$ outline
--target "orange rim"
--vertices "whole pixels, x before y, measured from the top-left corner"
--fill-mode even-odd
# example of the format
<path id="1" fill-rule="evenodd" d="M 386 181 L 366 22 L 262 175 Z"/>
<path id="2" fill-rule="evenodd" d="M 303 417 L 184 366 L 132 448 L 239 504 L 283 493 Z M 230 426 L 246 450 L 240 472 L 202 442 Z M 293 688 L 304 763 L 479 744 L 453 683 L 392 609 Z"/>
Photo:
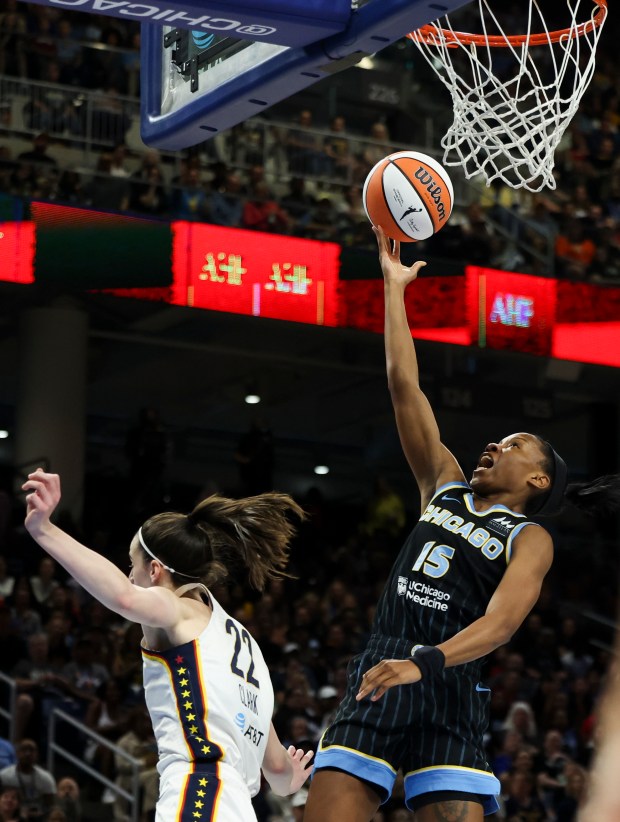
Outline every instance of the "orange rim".
<path id="1" fill-rule="evenodd" d="M 568 36 L 574 38 L 582 36 L 602 26 L 607 14 L 607 0 L 591 0 L 598 7 L 598 11 L 592 19 L 573 28 L 567 28 L 547 33 L 529 35 L 480 35 L 458 32 L 430 25 L 425 25 L 407 35 L 408 39 L 434 46 L 441 45 L 451 48 L 470 45 L 494 47 L 520 46 L 526 43 L 530 46 L 546 45 L 550 43 L 556 43 Z"/>

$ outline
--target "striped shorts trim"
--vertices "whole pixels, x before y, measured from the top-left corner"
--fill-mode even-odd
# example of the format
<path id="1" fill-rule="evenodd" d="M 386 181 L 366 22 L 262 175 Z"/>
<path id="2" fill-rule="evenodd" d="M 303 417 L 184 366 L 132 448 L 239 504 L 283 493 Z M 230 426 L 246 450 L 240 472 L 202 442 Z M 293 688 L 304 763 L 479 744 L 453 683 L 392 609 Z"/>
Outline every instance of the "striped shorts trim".
<path id="1" fill-rule="evenodd" d="M 333 745 L 325 748 L 320 747 L 315 756 L 315 769 L 326 768 L 334 768 L 350 774 L 366 782 L 372 783 L 381 797 L 381 803 L 385 802 L 391 794 L 397 773 L 388 763 L 380 759 L 340 745 Z"/>
<path id="2" fill-rule="evenodd" d="M 437 791 L 460 791 L 466 793 L 478 794 L 482 796 L 485 816 L 495 812 L 500 808 L 496 798 L 501 788 L 499 781 L 492 773 L 476 769 L 457 766 L 433 766 L 404 774 L 406 805 L 413 810 L 412 799 L 422 794 Z"/>

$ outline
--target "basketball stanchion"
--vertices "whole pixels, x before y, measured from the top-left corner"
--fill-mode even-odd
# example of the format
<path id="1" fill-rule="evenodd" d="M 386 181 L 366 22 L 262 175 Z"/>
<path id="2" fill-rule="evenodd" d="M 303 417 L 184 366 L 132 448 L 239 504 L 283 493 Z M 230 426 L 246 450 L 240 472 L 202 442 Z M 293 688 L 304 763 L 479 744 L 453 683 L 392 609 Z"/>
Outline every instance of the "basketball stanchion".
<path id="1" fill-rule="evenodd" d="M 481 34 L 465 33 L 454 29 L 447 15 L 439 22 L 426 25 L 408 35 L 452 96 L 454 120 L 441 142 L 444 152 L 443 163 L 449 166 L 462 166 L 467 179 L 482 173 L 488 185 L 497 178 L 513 188 L 525 188 L 533 192 L 556 187 L 553 172 L 555 151 L 594 73 L 596 50 L 607 13 L 607 0 L 566 0 L 565 28 L 550 30 L 538 0 L 523 0 L 522 6 L 524 33 L 513 35 L 505 32 L 507 18 L 514 24 L 511 5 L 497 0 L 492 11 L 490 0 L 478 0 Z M 561 11 L 557 2 L 553 10 L 556 17 Z"/>

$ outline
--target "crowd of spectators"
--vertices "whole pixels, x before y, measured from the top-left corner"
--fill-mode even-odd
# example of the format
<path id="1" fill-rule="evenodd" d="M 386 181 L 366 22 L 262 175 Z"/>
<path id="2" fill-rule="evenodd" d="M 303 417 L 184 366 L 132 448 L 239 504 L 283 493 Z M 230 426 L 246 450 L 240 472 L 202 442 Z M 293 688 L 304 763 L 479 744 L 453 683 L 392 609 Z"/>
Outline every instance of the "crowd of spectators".
<path id="1" fill-rule="evenodd" d="M 10 109 L 0 107 L 0 192 L 164 219 L 196 220 L 363 246 L 373 241 L 361 202 L 361 184 L 370 167 L 393 149 L 386 124 L 379 118 L 360 136 L 339 116 L 318 124 L 310 109 L 301 108 L 287 130 L 244 124 L 226 133 L 223 159 L 202 146 L 180 158 L 167 157 L 154 150 L 130 150 L 125 141 L 129 120 L 122 96 L 138 94 L 140 29 L 132 22 L 6 1 L 0 14 L 0 76 L 49 84 L 28 102 L 22 116 L 33 139 L 32 150 L 12 154 Z M 14 743 L 0 739 L 0 822 L 22 819 L 79 822 L 96 818 L 86 807 L 95 802 L 109 810 L 107 819 L 124 819 L 128 808 L 118 796 L 64 763 L 52 775 L 44 767 L 50 713 L 58 707 L 141 761 L 141 811 L 144 822 L 151 819 L 157 786 L 153 741 L 141 698 L 140 627 L 125 623 L 88 597 L 32 544 L 21 526 L 22 508 L 6 494 L 0 507 L 0 670 L 17 682 Z M 496 818 L 517 822 L 571 822 L 587 788 L 587 769 L 596 740 L 596 709 L 608 661 L 604 629 L 599 637 L 583 612 L 594 597 L 603 620 L 616 615 L 615 579 L 606 563 L 598 567 L 586 545 L 589 567 L 560 552 L 536 608 L 510 644 L 491 655 L 485 674 L 493 695 L 487 745 L 489 760 L 502 785 L 502 809 Z M 385 482 L 380 482 L 365 511 L 343 509 L 313 492 L 303 501 L 310 515 L 292 551 L 292 579 L 272 583 L 260 599 L 239 584 L 215 595 L 257 637 L 271 670 L 276 692 L 275 726 L 284 742 L 313 748 L 344 693 L 347 663 L 366 640 L 378 595 L 412 515 Z M 482 189 L 457 211 L 442 231 L 440 256 L 544 275 L 552 273 L 544 249 L 555 250 L 556 274 L 577 279 L 620 283 L 620 82 L 615 55 L 602 49 L 590 90 L 556 154 L 558 189 L 535 197 L 499 184 Z M 67 165 L 55 157 L 55 148 L 74 144 L 86 129 L 79 96 L 65 87 L 94 90 L 98 103 L 91 134 L 106 136 L 88 168 Z M 66 746 L 118 786 L 131 784 L 126 759 L 67 731 Z M 255 802 L 260 822 L 302 820 L 304 791 L 288 803 L 263 790 Z M 123 564 L 132 529 L 105 532 L 99 521 L 96 531 L 86 523 L 74 530 Z M 376 815 L 376 822 L 401 822 L 411 816 L 402 810 L 402 781 L 398 781 L 393 800 Z"/>
<path id="2" fill-rule="evenodd" d="M 178 218 L 335 241 L 352 246 L 368 246 L 374 242 L 361 202 L 361 185 L 373 164 L 395 148 L 382 114 L 364 128 L 349 125 L 341 114 L 320 123 L 311 109 L 299 107 L 289 126 L 249 121 L 226 132 L 217 144 L 212 141 L 178 156 L 161 156 L 157 151 L 127 148 L 127 133 L 137 109 L 123 95 L 136 96 L 139 85 L 139 26 L 130 21 L 7 1 L 0 16 L 0 71 L 19 91 L 19 78 L 42 83 L 23 105 L 22 117 L 28 133 L 35 136 L 33 151 L 12 153 L 11 101 L 5 99 L 0 118 L 0 190 L 17 196 L 47 199 L 163 219 Z M 612 37 L 602 38 L 596 72 L 577 115 L 556 152 L 557 190 L 534 195 L 500 184 L 473 186 L 457 199 L 455 212 L 430 252 L 454 260 L 532 273 L 611 283 L 620 282 L 620 87 Z M 87 129 L 92 150 L 86 162 L 71 163 L 55 158 L 54 147 L 79 144 Z M 427 85 L 417 93 L 440 94 L 444 92 Z"/>
<path id="3" fill-rule="evenodd" d="M 124 621 L 92 599 L 30 540 L 22 525 L 23 506 L 4 493 L 0 561 L 0 670 L 17 684 L 14 746 L 4 738 L 0 747 L 0 820 L 17 820 L 16 807 L 28 808 L 27 820 L 86 822 L 92 818 L 126 821 L 127 805 L 121 797 L 58 758 L 53 774 L 43 767 L 51 712 L 57 707 L 140 761 L 140 820 L 151 821 L 157 793 L 156 751 L 141 687 L 140 627 Z M 490 723 L 486 739 L 488 758 L 502 785 L 501 808 L 495 819 L 516 822 L 571 822 L 587 791 L 587 770 L 596 740 L 597 705 L 609 659 L 610 631 L 590 621 L 586 612 L 595 594 L 600 624 L 614 615 L 617 601 L 616 581 L 607 561 L 600 560 L 591 533 L 577 552 L 589 551 L 588 573 L 583 573 L 582 559 L 562 549 L 564 536 L 559 530 L 557 560 L 534 610 L 510 644 L 490 655 L 484 677 L 492 692 Z M 248 627 L 260 644 L 271 672 L 276 696 L 274 723 L 284 744 L 314 749 L 346 689 L 347 664 L 368 639 L 375 604 L 390 567 L 415 516 L 385 480 L 379 478 L 366 503 L 357 507 L 327 501 L 313 488 L 301 501 L 309 515 L 293 545 L 289 578 L 271 582 L 263 595 L 255 595 L 239 580 L 214 593 L 225 608 Z M 60 736 L 63 745 L 116 785 L 132 790 L 131 770 L 125 759 L 68 727 Z M 75 535 L 102 549 L 122 567 L 126 565 L 126 548 L 137 523 L 119 522 L 118 511 L 72 528 Z M 254 802 L 260 822 L 300 821 L 305 795 L 302 790 L 292 801 L 276 797 L 265 786 Z M 411 816 L 404 810 L 402 777 L 392 798 L 376 816 L 374 822 L 402 822 Z M 167 507 L 175 504 L 175 487 L 171 487 Z M 575 534 L 574 522 L 563 527 Z"/>
<path id="4" fill-rule="evenodd" d="M 58 82 L 63 85 L 91 89 L 113 89 L 120 95 L 138 94 L 140 31 L 140 24 L 123 18 L 115 19 L 69 10 L 22 4 L 14 0 L 5 0 L 0 17 L 0 74 L 37 81 Z M 50 64 L 54 66 L 53 73 L 49 71 Z"/>

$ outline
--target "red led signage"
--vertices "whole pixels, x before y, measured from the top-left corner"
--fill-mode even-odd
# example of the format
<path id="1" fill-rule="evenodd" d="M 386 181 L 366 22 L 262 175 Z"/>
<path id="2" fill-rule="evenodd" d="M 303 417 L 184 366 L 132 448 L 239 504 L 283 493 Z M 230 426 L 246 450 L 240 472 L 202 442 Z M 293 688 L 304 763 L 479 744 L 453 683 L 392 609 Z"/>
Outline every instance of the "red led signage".
<path id="1" fill-rule="evenodd" d="M 405 303 L 410 327 L 414 338 L 441 341 L 464 345 L 470 344 L 470 335 L 466 323 L 465 294 L 465 282 L 463 277 L 423 276 L 405 291 Z M 384 323 L 384 279 L 370 280 L 344 280 L 340 286 L 341 307 L 339 325 L 383 333 Z"/>
<path id="2" fill-rule="evenodd" d="M 554 358 L 620 367 L 620 321 L 613 322 L 597 322 L 566 324 L 559 324 L 555 326 L 552 353 Z"/>
<path id="3" fill-rule="evenodd" d="M 473 342 L 481 346 L 519 351 L 569 360 L 620 367 L 620 288 L 537 277 L 469 266 L 466 270 L 467 281 L 469 325 Z"/>
<path id="4" fill-rule="evenodd" d="M 31 203 L 32 222 L 0 222 L 0 280 L 16 283 L 33 283 L 36 268 L 37 280 L 112 291 L 118 294 L 188 306 L 320 325 L 348 327 L 382 334 L 384 319 L 383 281 L 379 274 L 373 279 L 339 281 L 340 247 L 335 244 L 197 223 L 177 222 L 170 224 L 43 203 Z M 472 266 L 466 268 L 466 276 L 423 276 L 406 291 L 406 309 L 414 338 L 452 344 L 481 346 L 620 367 L 620 288 L 545 278 Z M 170 280 L 170 252 L 173 258 L 172 284 Z"/>
<path id="5" fill-rule="evenodd" d="M 552 279 L 468 266 L 466 272 L 468 315 L 472 343 L 484 347 L 513 350 L 540 355 L 551 355 L 556 304 L 556 281 Z"/>
<path id="6" fill-rule="evenodd" d="M 620 288 L 577 282 L 558 280 L 557 285 L 558 300 L 553 339 L 552 355 L 557 358 L 620 367 Z"/>
<path id="7" fill-rule="evenodd" d="M 173 304 L 321 325 L 334 326 L 338 324 L 338 280 L 340 247 L 336 244 L 314 241 L 196 223 L 174 222 L 173 227 Z"/>
<path id="8" fill-rule="evenodd" d="M 32 222 L 2 222 L 0 226 L 0 280 L 9 282 L 25 284 L 32 283 L 34 279 L 35 228 Z"/>

